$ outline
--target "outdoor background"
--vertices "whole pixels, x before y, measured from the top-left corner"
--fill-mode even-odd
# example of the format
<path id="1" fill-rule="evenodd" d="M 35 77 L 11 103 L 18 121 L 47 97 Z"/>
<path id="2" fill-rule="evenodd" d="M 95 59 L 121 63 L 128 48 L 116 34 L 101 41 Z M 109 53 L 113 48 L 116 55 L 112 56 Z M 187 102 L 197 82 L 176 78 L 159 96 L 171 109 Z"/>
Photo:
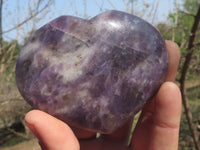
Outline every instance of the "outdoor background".
<path id="1" fill-rule="evenodd" d="M 21 48 L 28 37 L 36 30 L 40 27 L 53 19 L 62 15 L 68 15 L 77 16 L 82 18 L 89 19 L 100 13 L 111 9 L 115 9 L 134 14 L 146 20 L 158 29 L 165 39 L 174 41 L 180 46 L 181 52 L 181 59 L 176 82 L 180 87 L 182 93 L 182 97 L 183 104 L 179 145 L 179 150 L 200 150 L 200 29 L 199 25 L 200 17 L 200 0 L 0 0 L 0 149 L 7 150 L 36 150 L 40 149 L 37 143 L 37 141 L 24 124 L 24 116 L 31 108 L 23 99 L 18 92 L 15 81 L 15 66 L 16 60 Z"/>

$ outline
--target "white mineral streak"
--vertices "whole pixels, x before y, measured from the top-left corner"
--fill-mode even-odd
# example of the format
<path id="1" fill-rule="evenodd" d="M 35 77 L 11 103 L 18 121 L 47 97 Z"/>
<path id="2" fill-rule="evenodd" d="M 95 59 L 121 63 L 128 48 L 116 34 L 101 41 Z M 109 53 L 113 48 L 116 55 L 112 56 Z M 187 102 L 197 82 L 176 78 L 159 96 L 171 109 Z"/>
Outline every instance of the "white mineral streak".
<path id="1" fill-rule="evenodd" d="M 98 109 L 98 114 L 100 118 L 102 123 L 103 123 L 105 118 L 104 117 L 105 115 L 114 116 L 110 114 L 110 109 L 109 111 L 108 107 L 110 100 L 111 99 L 107 96 L 101 95 L 97 100 L 92 103 L 92 108 L 94 109 L 98 108 L 99 110 Z"/>
<path id="2" fill-rule="evenodd" d="M 44 49 L 41 51 L 35 52 L 35 55 L 33 55 L 33 60 L 32 65 L 36 68 L 38 68 L 41 64 L 42 60 L 44 62 L 45 61 L 49 61 L 47 60 L 51 58 L 49 57 L 51 57 L 48 49 Z M 42 57 L 43 58 L 38 58 L 38 57 Z"/>
<path id="3" fill-rule="evenodd" d="M 48 88 L 47 84 L 43 84 L 43 86 L 41 86 L 41 94 L 42 94 L 46 96 L 51 96 L 52 94 L 49 90 L 48 92 Z"/>
<path id="4" fill-rule="evenodd" d="M 67 83 L 69 81 L 73 81 L 80 77 L 81 76 L 83 72 L 82 73 L 82 68 L 86 67 L 88 66 L 88 62 L 93 55 L 93 48 L 81 48 L 74 52 L 70 52 L 66 53 L 59 57 L 55 56 L 52 56 L 51 60 L 50 65 L 51 66 L 62 64 L 63 64 L 63 66 L 58 72 L 59 75 L 63 77 L 63 83 Z"/>
<path id="5" fill-rule="evenodd" d="M 59 107 L 59 109 L 52 110 L 52 113 L 55 114 L 68 114 L 77 108 L 77 105 L 73 104 L 71 106 L 70 104 L 70 108 L 68 105 L 64 105 L 61 107 Z"/>
<path id="6" fill-rule="evenodd" d="M 76 110 L 79 105 L 77 105 L 77 103 L 74 103 L 70 105 L 70 108 L 69 105 L 61 105 L 63 106 L 58 109 L 54 110 L 55 114 L 64 114 L 76 111 Z M 86 105 L 90 104 L 91 99 L 88 98 L 89 92 L 88 94 L 88 90 L 80 90 L 82 91 L 77 91 L 76 95 L 77 93 L 77 97 L 78 96 L 82 97 L 81 102 L 80 101 L 79 104 L 81 103 L 84 107 L 85 106 L 89 107 Z"/>
<path id="7" fill-rule="evenodd" d="M 38 48 L 39 50 L 40 44 L 40 42 L 38 41 L 34 41 L 36 42 L 30 42 L 24 46 L 20 52 L 20 54 L 18 60 L 22 61 L 26 59 L 31 53 L 32 55 L 32 52 L 35 52 Z"/>

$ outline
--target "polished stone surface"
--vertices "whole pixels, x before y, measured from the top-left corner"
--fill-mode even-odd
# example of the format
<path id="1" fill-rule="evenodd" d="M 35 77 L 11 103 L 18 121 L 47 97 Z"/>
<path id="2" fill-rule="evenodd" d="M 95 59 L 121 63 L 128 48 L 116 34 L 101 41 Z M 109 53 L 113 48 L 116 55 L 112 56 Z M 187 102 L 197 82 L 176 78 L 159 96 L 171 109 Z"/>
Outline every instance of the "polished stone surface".
<path id="1" fill-rule="evenodd" d="M 168 60 L 166 47 L 163 39 L 158 31 L 148 23 L 137 17 L 123 12 L 112 10 L 101 14 L 89 20 L 86 20 L 70 16 L 62 16 L 45 25 L 36 31 L 29 39 L 23 47 L 18 58 L 16 68 L 16 81 L 20 92 L 26 101 L 36 109 L 42 110 L 62 120 L 71 125 L 89 130 L 105 133 L 109 133 L 115 130 L 130 118 L 134 116 L 144 105 L 149 100 L 153 97 L 163 82 L 167 73 L 168 67 Z"/>

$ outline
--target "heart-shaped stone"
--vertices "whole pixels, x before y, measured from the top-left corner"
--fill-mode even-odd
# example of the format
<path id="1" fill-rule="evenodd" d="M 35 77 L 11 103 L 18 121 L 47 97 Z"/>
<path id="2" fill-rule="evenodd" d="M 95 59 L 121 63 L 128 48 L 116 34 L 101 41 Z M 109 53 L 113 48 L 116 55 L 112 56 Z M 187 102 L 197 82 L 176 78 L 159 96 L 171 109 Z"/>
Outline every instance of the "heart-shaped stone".
<path id="1" fill-rule="evenodd" d="M 36 109 L 42 110 L 62 120 L 72 126 L 103 133 L 111 133 L 133 116 L 143 107 L 145 103 L 153 97 L 164 80 L 168 69 L 168 61 L 167 52 L 164 40 L 156 29 L 148 23 L 138 17 L 123 12 L 112 10 L 101 14 L 89 20 L 86 20 L 70 16 L 62 16 L 45 25 L 38 30 L 31 36 L 22 49 L 19 55 L 16 66 L 16 81 L 20 92 L 26 101 Z"/>

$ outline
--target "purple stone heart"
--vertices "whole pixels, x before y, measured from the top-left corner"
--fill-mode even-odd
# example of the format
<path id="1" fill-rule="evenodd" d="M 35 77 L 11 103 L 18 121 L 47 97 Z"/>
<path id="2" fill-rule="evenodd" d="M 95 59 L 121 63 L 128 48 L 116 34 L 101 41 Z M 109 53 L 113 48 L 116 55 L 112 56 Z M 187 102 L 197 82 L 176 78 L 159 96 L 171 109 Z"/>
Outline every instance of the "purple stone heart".
<path id="1" fill-rule="evenodd" d="M 86 20 L 70 16 L 62 16 L 54 20 L 40 28 L 31 36 L 22 49 L 18 57 L 16 68 L 16 80 L 20 93 L 24 98 L 33 108 L 42 110 L 62 120 L 72 126 L 103 133 L 111 133 L 136 114 L 145 104 L 149 100 L 154 96 L 163 82 L 167 73 L 168 67 L 168 57 L 165 42 L 158 31 L 148 23 L 138 17 L 123 12 L 112 10 L 101 14 L 89 20 Z"/>

